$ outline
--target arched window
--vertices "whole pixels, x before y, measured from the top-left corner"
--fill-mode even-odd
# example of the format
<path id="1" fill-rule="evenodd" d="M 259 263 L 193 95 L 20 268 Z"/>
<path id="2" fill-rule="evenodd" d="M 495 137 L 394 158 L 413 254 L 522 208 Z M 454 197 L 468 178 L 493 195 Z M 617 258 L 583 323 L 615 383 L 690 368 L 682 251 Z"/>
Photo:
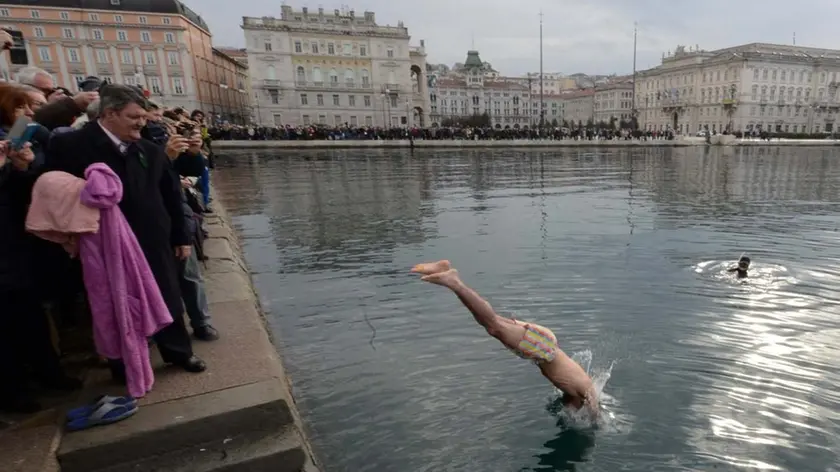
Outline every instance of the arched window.
<path id="1" fill-rule="evenodd" d="M 701 103 L 706 103 L 706 93 L 705 89 L 701 89 Z"/>
<path id="2" fill-rule="evenodd" d="M 269 64 L 266 68 L 266 79 L 271 80 L 276 80 L 276 71 L 274 66 Z"/>
<path id="3" fill-rule="evenodd" d="M 752 88 L 752 99 L 755 100 L 757 99 L 758 93 L 758 87 L 757 85 L 753 85 Z"/>
<path id="4" fill-rule="evenodd" d="M 330 83 L 333 84 L 338 84 L 338 74 L 336 70 L 337 69 L 331 69 L 329 73 L 330 77 Z"/>
<path id="5" fill-rule="evenodd" d="M 788 100 L 792 100 L 793 99 L 794 89 L 793 87 L 789 87 L 788 90 Z"/>
<path id="6" fill-rule="evenodd" d="M 298 82 L 304 82 L 306 81 L 305 70 L 303 66 L 298 66 L 296 70 L 296 77 Z M 272 68 L 273 70 L 273 66 L 269 66 Z"/>
<path id="7" fill-rule="evenodd" d="M 767 92 L 767 86 L 762 86 L 761 89 L 761 97 L 764 98 L 766 96 Z"/>
<path id="8" fill-rule="evenodd" d="M 345 82 L 347 85 L 352 87 L 354 83 L 355 79 L 355 72 L 351 69 L 346 69 L 345 72 L 344 76 Z"/>
<path id="9" fill-rule="evenodd" d="M 369 72 L 366 68 L 361 70 L 361 75 L 362 85 L 368 87 L 366 86 L 370 86 L 370 83 Z"/>
<path id="10" fill-rule="evenodd" d="M 323 83 L 323 78 L 321 70 L 319 67 L 314 67 L 312 71 L 312 78 L 313 82 L 318 83 Z"/>

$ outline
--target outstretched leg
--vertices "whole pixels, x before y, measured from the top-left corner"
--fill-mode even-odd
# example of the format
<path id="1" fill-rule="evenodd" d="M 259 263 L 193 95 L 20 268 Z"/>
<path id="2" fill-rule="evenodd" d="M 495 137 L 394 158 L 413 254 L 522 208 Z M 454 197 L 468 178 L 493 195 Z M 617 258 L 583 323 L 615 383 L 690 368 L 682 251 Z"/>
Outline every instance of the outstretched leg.
<path id="1" fill-rule="evenodd" d="M 522 326 L 511 322 L 495 313 L 491 305 L 476 292 L 465 284 L 459 277 L 457 270 L 451 269 L 445 271 L 423 276 L 421 280 L 446 287 L 453 291 L 472 314 L 477 322 L 486 329 L 489 334 L 502 342 L 507 347 L 513 350 L 517 348 L 525 333 L 526 329 Z"/>

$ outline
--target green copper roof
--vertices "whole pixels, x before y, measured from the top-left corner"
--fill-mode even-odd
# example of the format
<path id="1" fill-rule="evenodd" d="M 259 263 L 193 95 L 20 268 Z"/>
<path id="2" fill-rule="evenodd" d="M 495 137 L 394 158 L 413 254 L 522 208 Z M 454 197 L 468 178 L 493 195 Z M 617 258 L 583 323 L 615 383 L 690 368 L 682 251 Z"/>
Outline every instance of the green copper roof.
<path id="1" fill-rule="evenodd" d="M 465 68 L 482 67 L 483 64 L 479 56 L 479 52 L 474 50 L 468 51 L 466 60 L 464 64 Z"/>

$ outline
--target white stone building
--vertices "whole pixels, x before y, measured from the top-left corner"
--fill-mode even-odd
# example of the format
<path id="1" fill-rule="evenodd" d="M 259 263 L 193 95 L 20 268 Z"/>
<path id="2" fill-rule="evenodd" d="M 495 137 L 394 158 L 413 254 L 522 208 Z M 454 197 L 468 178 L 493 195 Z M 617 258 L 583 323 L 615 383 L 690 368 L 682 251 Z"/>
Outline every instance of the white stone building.
<path id="1" fill-rule="evenodd" d="M 579 124 L 586 125 L 590 120 L 594 120 L 594 100 L 595 92 L 592 88 L 575 92 L 571 92 L 563 95 L 563 99 L 565 102 L 564 113 L 565 111 L 564 119 L 574 126 Z"/>
<path id="2" fill-rule="evenodd" d="M 255 94 L 257 122 L 263 125 L 304 125 L 311 124 L 365 126 L 427 126 L 429 105 L 428 87 L 426 81 L 426 55 L 422 40 L 420 47 L 410 46 L 408 29 L 400 22 L 397 27 L 377 25 L 374 12 L 364 12 L 363 16 L 357 16 L 353 10 L 326 12 L 321 8 L 311 12 L 305 7 L 298 11 L 284 5 L 281 9 L 281 18 L 267 17 L 258 18 L 244 17 L 243 22 L 253 90 Z"/>
<path id="3" fill-rule="evenodd" d="M 706 127 L 711 131 L 733 130 L 738 131 L 762 130 L 775 132 L 808 133 L 835 132 L 835 119 L 840 109 L 837 93 L 840 82 L 840 51 L 787 45 L 753 43 L 714 51 L 708 51 L 680 46 L 674 52 L 663 57 L 661 66 L 637 73 L 636 90 L 636 106 L 640 128 L 652 130 L 673 129 L 680 133 L 694 133 Z"/>
<path id="4" fill-rule="evenodd" d="M 594 90 L 593 101 L 593 113 L 595 122 L 605 122 L 609 123 L 615 117 L 617 127 L 622 121 L 630 121 L 632 117 L 632 106 L 633 84 L 632 80 L 622 80 L 616 81 L 603 85 L 596 86 Z"/>

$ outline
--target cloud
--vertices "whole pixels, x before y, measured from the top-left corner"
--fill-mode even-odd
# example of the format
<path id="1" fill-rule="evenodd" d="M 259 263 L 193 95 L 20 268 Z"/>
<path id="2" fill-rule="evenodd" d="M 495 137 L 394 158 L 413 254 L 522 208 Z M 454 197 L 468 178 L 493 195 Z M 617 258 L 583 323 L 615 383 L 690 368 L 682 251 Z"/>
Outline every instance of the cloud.
<path id="1" fill-rule="evenodd" d="M 544 70 L 548 72 L 625 73 L 632 71 L 633 39 L 633 24 L 638 21 L 638 69 L 659 65 L 661 53 L 675 48 L 679 44 L 697 46 L 707 50 L 754 42 L 792 43 L 793 33 L 797 32 L 797 44 L 830 48 L 835 40 L 833 19 L 840 16 L 840 2 L 833 0 L 806 0 L 796 5 L 778 0 L 766 0 L 760 4 L 737 0 L 707 0 L 703 2 L 648 0 L 519 0 L 514 2 L 498 0 L 361 0 L 353 3 L 343 0 L 358 12 L 368 10 L 376 12 L 378 23 L 395 25 L 401 19 L 408 28 L 414 44 L 425 38 L 429 62 L 450 64 L 463 61 L 474 43 L 482 58 L 504 74 L 517 75 L 539 70 L 539 11 L 543 12 L 543 50 Z M 276 0 L 250 0 L 243 2 L 224 0 L 184 0 L 188 5 L 204 17 L 213 32 L 215 45 L 244 46 L 244 36 L 240 26 L 242 16 L 280 16 L 281 3 Z M 328 0 L 320 3 L 287 2 L 297 10 L 305 5 L 314 10 L 321 6 L 328 11 L 343 7 L 340 1 Z"/>

